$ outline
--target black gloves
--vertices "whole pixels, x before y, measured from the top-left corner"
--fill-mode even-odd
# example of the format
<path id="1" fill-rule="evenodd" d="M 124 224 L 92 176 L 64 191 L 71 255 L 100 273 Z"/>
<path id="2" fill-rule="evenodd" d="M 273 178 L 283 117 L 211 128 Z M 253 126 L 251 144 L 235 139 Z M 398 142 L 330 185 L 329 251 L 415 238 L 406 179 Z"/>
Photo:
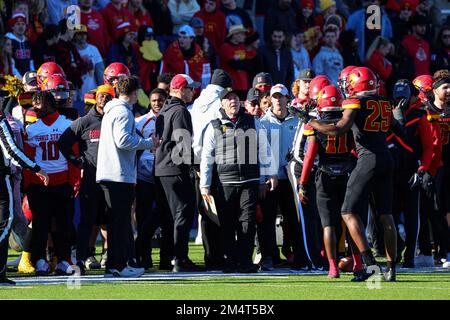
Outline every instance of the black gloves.
<path id="1" fill-rule="evenodd" d="M 311 119 L 307 111 L 298 109 L 298 108 L 291 106 L 289 106 L 288 109 L 289 113 L 295 117 L 299 118 L 303 123 L 308 123 Z"/>
<path id="2" fill-rule="evenodd" d="M 419 187 L 423 188 L 422 189 L 425 193 L 428 198 L 432 198 L 434 191 L 435 186 L 434 185 L 434 178 L 426 171 L 422 170 L 412 176 L 409 181 L 410 188 L 413 189 Z"/>

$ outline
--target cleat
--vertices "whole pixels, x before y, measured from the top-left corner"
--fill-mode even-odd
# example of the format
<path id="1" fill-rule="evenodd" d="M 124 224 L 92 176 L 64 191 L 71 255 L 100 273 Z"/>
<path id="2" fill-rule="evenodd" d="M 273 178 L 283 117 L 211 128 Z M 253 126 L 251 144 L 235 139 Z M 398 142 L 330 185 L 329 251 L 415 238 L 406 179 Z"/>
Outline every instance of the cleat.
<path id="1" fill-rule="evenodd" d="M 50 270 L 50 268 L 48 262 L 43 259 L 39 259 L 36 263 L 36 275 L 41 276 L 45 276 L 49 274 Z"/>
<path id="2" fill-rule="evenodd" d="M 202 268 L 198 266 L 188 258 L 185 259 L 180 261 L 181 260 L 176 260 L 175 264 L 173 267 L 172 271 L 175 272 L 199 272 L 204 271 L 204 268 Z"/>
<path id="3" fill-rule="evenodd" d="M 75 269 L 66 261 L 62 261 L 56 265 L 55 271 L 54 271 L 56 275 L 71 275 L 75 274 Z"/>
<path id="4" fill-rule="evenodd" d="M 101 261 L 100 262 L 101 268 L 105 268 L 106 266 L 107 261 L 108 257 L 108 254 L 106 249 L 105 251 L 102 255 Z"/>
<path id="5" fill-rule="evenodd" d="M 31 274 L 36 272 L 36 270 L 31 261 L 31 253 L 23 251 L 22 254 L 18 267 L 18 272 L 24 274 Z"/>
<path id="6" fill-rule="evenodd" d="M 100 269 L 101 267 L 101 263 L 99 262 L 98 261 L 95 256 L 91 256 L 87 258 L 84 264 L 85 268 L 88 270 L 93 270 Z"/>
<path id="7" fill-rule="evenodd" d="M 395 282 L 396 280 L 396 272 L 395 268 L 391 268 L 384 273 L 384 277 L 385 281 L 391 282 Z"/>
<path id="8" fill-rule="evenodd" d="M 369 278 L 373 274 L 367 273 L 365 269 L 361 269 L 363 270 L 356 271 L 352 274 L 354 274 L 354 278 L 351 279 L 351 282 L 363 282 Z"/>
<path id="9" fill-rule="evenodd" d="M 124 277 L 129 278 L 138 277 L 142 276 L 145 272 L 145 269 L 143 268 L 135 268 L 127 266 L 128 267 L 126 267 L 120 271 L 116 269 L 109 269 L 104 273 L 108 274 L 112 274 L 115 277 Z"/>

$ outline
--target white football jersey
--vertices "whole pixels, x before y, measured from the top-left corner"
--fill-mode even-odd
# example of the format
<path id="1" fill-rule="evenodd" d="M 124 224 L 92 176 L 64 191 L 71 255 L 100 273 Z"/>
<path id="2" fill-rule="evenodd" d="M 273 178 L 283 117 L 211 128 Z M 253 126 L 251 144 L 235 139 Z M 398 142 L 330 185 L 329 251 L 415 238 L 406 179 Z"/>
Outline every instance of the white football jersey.
<path id="1" fill-rule="evenodd" d="M 35 161 L 42 169 L 48 173 L 56 173 L 66 171 L 68 170 L 68 162 L 59 150 L 57 143 L 62 134 L 70 125 L 72 121 L 67 119 L 64 115 L 59 115 L 55 122 L 49 126 L 48 126 L 40 119 L 26 128 L 26 143 L 35 148 L 36 148 Z"/>

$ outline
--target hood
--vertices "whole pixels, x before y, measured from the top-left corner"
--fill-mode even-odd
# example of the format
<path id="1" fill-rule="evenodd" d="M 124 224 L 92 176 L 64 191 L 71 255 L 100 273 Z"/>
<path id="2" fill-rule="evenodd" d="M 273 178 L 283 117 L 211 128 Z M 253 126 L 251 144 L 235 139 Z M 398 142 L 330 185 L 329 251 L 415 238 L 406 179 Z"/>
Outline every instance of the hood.
<path id="1" fill-rule="evenodd" d="M 27 40 L 25 36 L 24 35 L 22 39 L 20 39 L 13 34 L 12 32 L 9 32 L 4 36 L 12 40 L 14 40 L 18 42 L 23 43 Z"/>
<path id="2" fill-rule="evenodd" d="M 110 112 L 115 108 L 119 106 L 121 106 L 126 105 L 129 109 L 129 107 L 128 103 L 120 99 L 116 98 L 114 98 L 106 104 L 103 110 L 104 110 L 104 114 L 106 114 Z"/>
<path id="3" fill-rule="evenodd" d="M 177 97 L 169 96 L 165 102 L 162 108 L 159 113 L 159 115 L 161 115 L 166 113 L 175 108 L 186 108 L 186 103 L 182 100 Z"/>
<path id="4" fill-rule="evenodd" d="M 88 115 L 92 117 L 96 117 L 101 118 L 104 116 L 102 114 L 98 113 L 95 107 L 95 105 L 88 111 Z M 106 106 L 106 104 L 104 107 L 104 111 Z"/>
<path id="5" fill-rule="evenodd" d="M 217 85 L 211 84 L 209 84 L 201 93 L 199 97 L 195 100 L 193 105 L 192 112 L 197 113 L 203 113 L 207 112 L 210 106 L 218 99 L 219 99 L 219 94 L 223 89 L 222 87 Z"/>

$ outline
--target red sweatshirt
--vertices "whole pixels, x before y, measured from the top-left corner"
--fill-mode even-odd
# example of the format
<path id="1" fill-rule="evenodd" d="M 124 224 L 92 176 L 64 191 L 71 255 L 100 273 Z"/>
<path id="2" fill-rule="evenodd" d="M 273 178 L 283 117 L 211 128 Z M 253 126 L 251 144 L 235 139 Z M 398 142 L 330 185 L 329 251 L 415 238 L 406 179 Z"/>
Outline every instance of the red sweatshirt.
<path id="1" fill-rule="evenodd" d="M 413 59 L 415 67 L 415 77 L 425 74 L 429 74 L 430 70 L 430 58 L 431 56 L 429 44 L 426 40 L 417 38 L 413 35 L 408 35 L 403 38 L 402 44 L 407 50 L 410 55 Z"/>
<path id="2" fill-rule="evenodd" d="M 163 72 L 165 73 L 169 72 L 177 74 L 181 73 L 185 74 L 186 73 L 195 81 L 201 81 L 202 74 L 203 68 L 203 64 L 207 62 L 204 57 L 203 52 L 200 47 L 194 43 L 195 47 L 195 51 L 194 56 L 187 60 L 186 61 L 181 50 L 178 40 L 176 40 L 168 47 L 164 53 L 163 58 Z M 186 72 L 186 64 L 187 62 L 188 71 L 190 72 Z"/>
<path id="3" fill-rule="evenodd" d="M 247 54 L 246 48 L 244 44 L 234 45 L 230 43 L 226 42 L 221 47 L 219 52 L 221 64 L 221 66 L 230 76 L 233 80 L 233 85 L 234 89 L 239 90 L 248 90 L 249 88 L 248 76 L 247 71 L 236 69 L 229 64 L 236 60 L 235 57 L 239 57 L 237 61 L 242 61 L 248 59 Z"/>
<path id="4" fill-rule="evenodd" d="M 106 57 L 109 51 L 110 44 L 109 41 L 109 35 L 106 23 L 105 22 L 101 13 L 95 10 L 91 10 L 89 13 L 85 13 L 81 12 L 81 24 L 86 25 L 88 30 L 88 42 L 97 47 L 104 58 Z"/>
<path id="5" fill-rule="evenodd" d="M 105 8 L 100 11 L 103 16 L 109 36 L 109 42 L 111 43 L 115 42 L 118 38 L 119 33 L 116 30 L 117 26 L 124 22 L 128 22 L 133 25 L 134 18 L 130 11 L 126 7 L 122 6 L 122 8 L 118 10 L 111 2 Z"/>
<path id="6" fill-rule="evenodd" d="M 193 15 L 200 18 L 201 18 L 204 23 L 204 34 L 210 41 L 213 46 L 215 51 L 219 52 L 220 48 L 225 41 L 226 33 L 226 17 L 221 11 L 217 10 L 213 13 L 208 13 L 204 8 Z"/>

